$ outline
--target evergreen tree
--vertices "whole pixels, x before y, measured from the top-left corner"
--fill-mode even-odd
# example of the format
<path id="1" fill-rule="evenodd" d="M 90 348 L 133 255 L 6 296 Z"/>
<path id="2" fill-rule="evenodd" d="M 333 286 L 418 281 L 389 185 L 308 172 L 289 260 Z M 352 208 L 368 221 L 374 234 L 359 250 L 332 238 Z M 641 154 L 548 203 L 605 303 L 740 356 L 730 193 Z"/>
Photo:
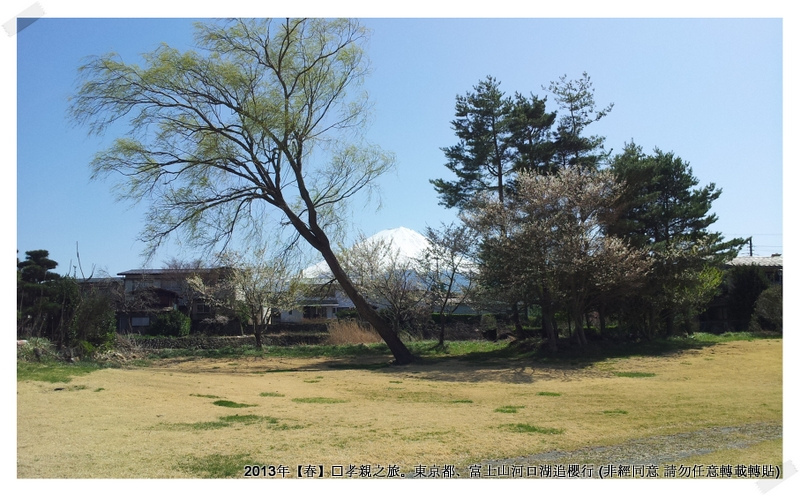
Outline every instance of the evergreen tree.
<path id="1" fill-rule="evenodd" d="M 609 233 L 625 238 L 634 246 L 646 249 L 654 263 L 647 291 L 640 293 L 641 303 L 636 305 L 636 311 L 648 312 L 649 335 L 661 327 L 668 335 L 673 333 L 676 318 L 683 317 L 686 321 L 701 311 L 714 295 L 721 278 L 721 266 L 735 256 L 746 241 L 738 238 L 725 242 L 722 235 L 709 229 L 718 217 L 710 212 L 712 204 L 722 193 L 714 183 L 697 189 L 699 181 L 693 174 L 689 164 L 673 154 L 656 149 L 653 155 L 645 155 L 639 145 L 627 144 L 623 152 L 613 159 L 611 169 L 621 183 L 625 184 L 625 192 L 617 205 L 619 220 L 609 227 Z"/>
<path id="2" fill-rule="evenodd" d="M 58 319 L 59 306 L 53 299 L 54 294 L 52 281 L 59 279 L 59 275 L 50 270 L 57 268 L 58 263 L 48 258 L 50 253 L 46 250 L 33 250 L 26 252 L 26 260 L 17 263 L 17 305 L 18 335 L 23 336 L 50 337 L 54 320 Z"/>
<path id="3" fill-rule="evenodd" d="M 509 174 L 512 168 L 512 155 L 508 141 L 510 133 L 509 126 L 509 116 L 512 103 L 499 88 L 499 82 L 490 76 L 474 87 L 474 91 L 456 98 L 456 118 L 451 123 L 459 142 L 454 146 L 443 148 L 447 161 L 446 165 L 457 177 L 456 181 L 430 180 L 440 197 L 440 204 L 448 208 L 455 207 L 461 209 L 467 206 L 477 192 L 490 191 L 494 192 L 502 203 L 508 189 Z"/>
<path id="4" fill-rule="evenodd" d="M 546 112 L 546 98 L 541 99 L 532 94 L 529 99 L 518 92 L 514 97 L 509 116 L 509 140 L 515 151 L 513 166 L 515 172 L 525 171 L 543 174 L 550 174 L 557 170 L 553 157 L 556 150 L 551 134 L 551 130 L 556 118 L 556 112 Z"/>
<path id="5" fill-rule="evenodd" d="M 589 76 L 585 71 L 578 80 L 569 80 L 565 74 L 557 81 L 552 82 L 547 89 L 552 93 L 559 108 L 559 114 L 555 142 L 554 167 L 565 168 L 574 166 L 585 169 L 597 169 L 608 156 L 603 147 L 605 138 L 597 135 L 585 136 L 585 131 L 588 126 L 606 116 L 613 107 L 613 103 L 603 108 L 598 110 L 594 98 L 594 88 Z"/>
<path id="6" fill-rule="evenodd" d="M 33 250 L 26 252 L 26 259 L 18 264 L 17 287 L 17 324 L 19 337 L 43 337 L 55 342 L 59 347 L 69 342 L 67 333 L 74 309 L 80 297 L 76 283 L 73 278 L 63 277 L 51 271 L 57 267 L 58 263 L 50 259 L 48 250 Z"/>

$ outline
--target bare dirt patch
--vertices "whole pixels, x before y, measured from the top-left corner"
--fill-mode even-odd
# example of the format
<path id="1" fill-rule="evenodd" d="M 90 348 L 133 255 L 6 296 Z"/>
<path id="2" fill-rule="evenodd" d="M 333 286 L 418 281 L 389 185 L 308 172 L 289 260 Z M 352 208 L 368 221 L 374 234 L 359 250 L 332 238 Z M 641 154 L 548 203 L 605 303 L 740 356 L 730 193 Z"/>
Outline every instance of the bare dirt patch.
<path id="1" fill-rule="evenodd" d="M 610 446 L 648 446 L 646 455 L 659 460 L 666 452 L 657 442 L 636 444 L 638 440 L 676 435 L 678 446 L 714 429 L 767 424 L 768 436 L 751 435 L 752 442 L 773 440 L 782 418 L 782 340 L 759 340 L 734 342 L 668 356 L 613 359 L 578 367 L 545 366 L 527 360 L 510 363 L 433 359 L 403 367 L 389 366 L 387 359 L 293 359 L 283 358 L 175 359 L 159 361 L 147 368 L 106 369 L 75 378 L 67 385 L 33 381 L 18 381 L 18 478 L 156 478 L 224 476 L 197 468 L 217 457 L 265 465 L 396 466 L 409 473 L 418 465 L 463 467 L 486 460 L 508 460 L 557 452 L 576 458 L 581 451 Z M 721 444 L 727 463 L 736 463 L 737 446 Z"/>

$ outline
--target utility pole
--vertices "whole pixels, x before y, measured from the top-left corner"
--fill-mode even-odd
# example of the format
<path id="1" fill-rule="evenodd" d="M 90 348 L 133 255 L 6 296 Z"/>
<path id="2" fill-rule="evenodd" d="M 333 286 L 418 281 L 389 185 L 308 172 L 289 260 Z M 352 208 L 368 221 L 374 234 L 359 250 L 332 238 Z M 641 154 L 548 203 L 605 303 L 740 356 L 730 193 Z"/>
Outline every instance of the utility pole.
<path id="1" fill-rule="evenodd" d="M 752 257 L 753 255 L 753 250 L 752 237 L 750 237 L 748 238 L 749 248 L 749 256 Z"/>

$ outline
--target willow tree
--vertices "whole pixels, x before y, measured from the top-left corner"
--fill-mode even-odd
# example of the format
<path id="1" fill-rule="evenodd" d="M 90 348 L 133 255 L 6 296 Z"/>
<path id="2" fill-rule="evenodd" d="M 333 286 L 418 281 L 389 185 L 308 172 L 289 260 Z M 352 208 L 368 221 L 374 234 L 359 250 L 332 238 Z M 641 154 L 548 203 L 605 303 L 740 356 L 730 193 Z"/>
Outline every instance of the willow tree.
<path id="1" fill-rule="evenodd" d="M 260 233 L 268 227 L 291 226 L 294 233 L 322 255 L 340 285 L 365 320 L 373 325 L 392 351 L 398 364 L 411 362 L 412 354 L 356 290 L 333 251 L 329 233 L 342 223 L 346 204 L 354 195 L 374 189 L 375 179 L 394 165 L 393 156 L 362 140 L 368 101 L 359 88 L 369 68 L 362 46 L 368 32 L 354 20 L 288 19 L 284 20 L 234 20 L 196 25 L 195 51 L 181 51 L 164 45 L 144 56 L 144 66 L 125 63 L 115 54 L 91 57 L 79 70 L 82 82 L 71 106 L 71 115 L 92 134 L 101 134 L 117 121 L 127 123 L 129 131 L 93 160 L 94 177 L 121 174 L 121 197 L 135 202 L 148 201 L 149 211 L 142 237 L 151 253 L 170 235 L 179 233 L 183 239 L 200 246 L 226 246 L 234 234 Z"/>

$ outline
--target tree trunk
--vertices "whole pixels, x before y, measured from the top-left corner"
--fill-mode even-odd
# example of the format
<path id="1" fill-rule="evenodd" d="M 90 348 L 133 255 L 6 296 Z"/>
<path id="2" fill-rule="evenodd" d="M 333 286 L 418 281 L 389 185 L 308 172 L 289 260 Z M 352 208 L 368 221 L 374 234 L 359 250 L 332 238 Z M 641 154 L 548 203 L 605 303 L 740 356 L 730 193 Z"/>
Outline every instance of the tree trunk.
<path id="1" fill-rule="evenodd" d="M 573 316 L 575 323 L 575 335 L 577 338 L 578 342 L 582 347 L 588 344 L 583 327 L 583 311 L 580 309 L 575 309 L 573 312 Z"/>
<path id="2" fill-rule="evenodd" d="M 552 303 L 549 298 L 549 296 L 546 292 L 541 301 L 542 321 L 542 325 L 545 331 L 548 340 L 550 352 L 554 352 L 557 351 L 557 338 L 556 331 L 553 324 L 554 320 L 554 313 Z"/>
<path id="3" fill-rule="evenodd" d="M 598 310 L 598 314 L 600 329 L 601 336 L 605 336 L 606 327 L 605 310 L 605 305 L 601 304 Z"/>
<path id="4" fill-rule="evenodd" d="M 391 328 L 366 301 L 355 287 L 349 277 L 343 269 L 332 249 L 329 240 L 322 229 L 316 223 L 316 213 L 307 191 L 303 187 L 301 193 L 309 209 L 308 215 L 310 227 L 306 225 L 291 209 L 284 205 L 282 209 L 298 232 L 306 241 L 322 255 L 336 280 L 344 292 L 354 305 L 360 317 L 372 326 L 388 346 L 395 359 L 395 364 L 402 365 L 410 363 L 415 359 L 412 354 Z"/>
<path id="5" fill-rule="evenodd" d="M 517 302 L 512 303 L 512 321 L 514 325 L 515 331 L 515 336 L 519 339 L 524 339 L 524 330 L 521 324 L 520 317 L 519 306 Z"/>
<path id="6" fill-rule="evenodd" d="M 444 307 L 440 313 L 440 329 L 439 342 L 438 344 L 440 347 L 445 345 L 444 344 L 445 329 L 446 321 L 446 316 L 444 312 Z"/>
<path id="7" fill-rule="evenodd" d="M 328 246 L 317 246 L 318 250 L 326 261 L 334 276 L 344 292 L 353 303 L 361 318 L 369 323 L 378 333 L 387 345 L 394 356 L 396 364 L 401 365 L 411 363 L 414 358 L 412 354 L 391 328 L 366 301 L 358 291 L 342 268 L 332 249 Z"/>
<path id="8" fill-rule="evenodd" d="M 674 335 L 675 321 L 675 310 L 673 306 L 669 306 L 666 313 L 665 318 L 665 333 L 668 338 Z"/>
<path id="9" fill-rule="evenodd" d="M 262 348 L 262 331 L 261 326 L 257 324 L 257 320 L 253 319 L 253 329 L 255 340 L 256 349 L 261 350 Z"/>

